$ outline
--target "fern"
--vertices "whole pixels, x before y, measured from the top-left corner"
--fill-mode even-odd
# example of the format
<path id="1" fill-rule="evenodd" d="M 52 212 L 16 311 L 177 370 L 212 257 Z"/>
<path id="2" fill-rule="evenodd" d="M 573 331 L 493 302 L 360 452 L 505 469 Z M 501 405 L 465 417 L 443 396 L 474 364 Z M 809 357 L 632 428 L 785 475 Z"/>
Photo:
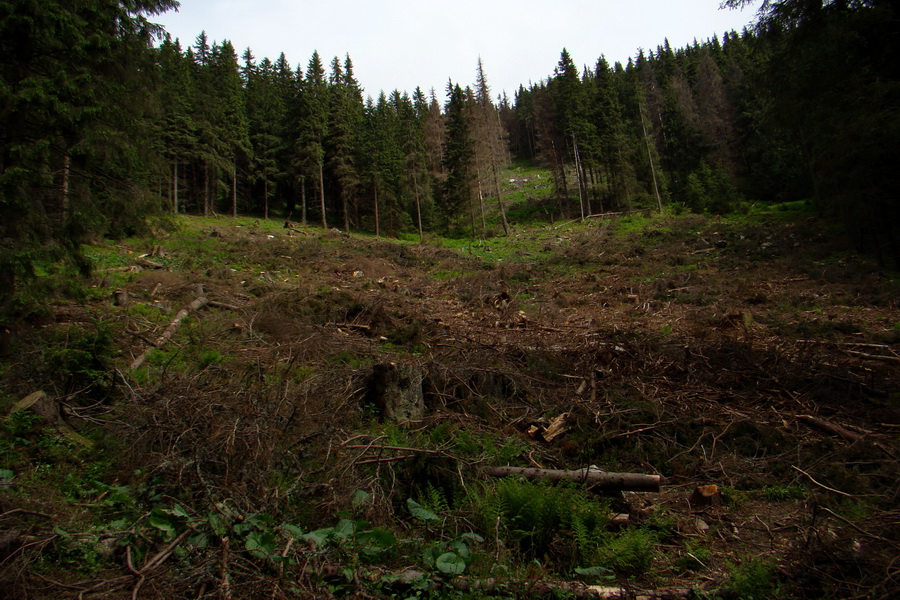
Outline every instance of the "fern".
<path id="1" fill-rule="evenodd" d="M 438 514 L 445 514 L 450 512 L 451 508 L 447 499 L 445 492 L 441 489 L 434 486 L 429 482 L 424 491 L 424 497 L 421 504 L 431 511 Z"/>

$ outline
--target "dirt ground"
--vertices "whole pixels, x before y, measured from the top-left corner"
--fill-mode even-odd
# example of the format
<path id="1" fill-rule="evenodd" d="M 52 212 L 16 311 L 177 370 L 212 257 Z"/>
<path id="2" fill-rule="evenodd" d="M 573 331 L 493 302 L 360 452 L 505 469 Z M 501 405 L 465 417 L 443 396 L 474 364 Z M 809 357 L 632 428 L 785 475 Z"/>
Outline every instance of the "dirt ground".
<path id="1" fill-rule="evenodd" d="M 99 301 L 61 304 L 45 328 L 94 327 L 99 316 L 111 328 L 119 352 L 109 381 L 122 403 L 88 402 L 60 383 L 54 392 L 75 429 L 101 418 L 124 443 L 113 467 L 121 484 L 150 487 L 192 509 L 225 499 L 249 514 L 259 512 L 325 527 L 351 506 L 357 489 L 370 494 L 364 517 L 372 523 L 415 538 L 405 503 L 431 487 L 452 496 L 485 480 L 479 467 L 496 464 L 553 469 L 585 469 L 661 475 L 660 492 L 614 492 L 606 501 L 634 527 L 657 527 L 650 568 L 615 578 L 621 598 L 640 593 L 724 597 L 889 598 L 900 592 L 900 482 L 898 464 L 900 417 L 900 299 L 896 276 L 849 252 L 814 217 L 773 214 L 744 219 L 628 216 L 516 229 L 512 235 L 452 249 L 294 227 L 279 229 L 225 219 L 196 221 L 193 230 L 118 246 L 107 251 L 95 282 Z M 262 597 L 262 579 L 272 584 L 265 597 L 378 597 L 359 579 L 339 592 L 304 580 L 305 564 L 291 593 L 248 565 L 221 584 L 222 552 L 150 573 L 137 591 L 132 580 L 105 588 L 96 583 L 130 575 L 113 571 L 80 581 L 30 571 L 4 572 L 4 581 L 20 590 L 41 578 L 58 582 L 28 597 L 100 597 L 165 597 L 180 585 L 191 591 L 176 597 Z M 569 580 L 564 554 L 550 547 L 528 565 L 490 541 L 469 574 L 496 577 L 487 563 L 508 559 L 516 579 Z M 410 422 L 394 424 L 379 372 L 401 372 L 400 384 L 421 391 Z M 23 332 L 21 361 L 5 372 L 19 397 L 46 384 L 28 370 L 28 358 L 40 354 L 40 336 Z M 735 587 L 735 566 L 752 561 L 772 566 L 779 584 L 757 594 Z M 1 491 L 5 531 L 39 528 L 10 514 L 27 494 Z M 31 495 L 28 510 L 83 520 L 86 516 L 51 496 L 40 502 Z M 380 567 L 393 572 L 422 565 L 400 551 Z M 476 518 L 450 501 L 447 513 L 457 525 Z M 159 346 L 139 369 L 127 369 L 153 342 Z M 178 312 L 200 297 L 208 301 L 179 321 Z M 110 306 L 113 287 L 129 295 L 124 306 Z M 27 564 L 25 551 L 7 555 L 5 565 Z M 711 486 L 705 499 L 690 501 L 698 486 Z M 159 337 L 176 321 L 181 326 L 162 344 Z"/>

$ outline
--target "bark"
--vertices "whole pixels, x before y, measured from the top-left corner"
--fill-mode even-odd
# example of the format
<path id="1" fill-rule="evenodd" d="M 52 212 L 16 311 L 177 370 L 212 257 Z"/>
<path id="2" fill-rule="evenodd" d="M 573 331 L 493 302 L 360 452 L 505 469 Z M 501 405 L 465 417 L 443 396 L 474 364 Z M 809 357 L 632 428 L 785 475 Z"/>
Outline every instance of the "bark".
<path id="1" fill-rule="evenodd" d="M 415 569 L 394 571 L 376 568 L 360 571 L 355 575 L 359 579 L 375 580 L 375 578 L 390 579 L 396 587 L 405 588 L 415 585 L 434 590 L 452 588 L 469 596 L 479 597 L 486 593 L 504 597 L 545 598 L 560 596 L 580 599 L 611 600 L 679 600 L 695 597 L 692 589 L 668 588 L 647 590 L 629 587 L 591 585 L 575 581 L 564 581 L 543 579 L 481 578 L 463 576 L 450 578 L 444 578 Z M 304 566 L 303 574 L 323 577 L 328 579 L 345 577 L 346 570 L 343 566 L 330 564 L 317 567 Z"/>
<path id="2" fill-rule="evenodd" d="M 301 201 L 301 222 L 302 226 L 306 227 L 308 223 L 307 222 L 307 205 L 306 196 L 305 177 L 300 177 Z"/>
<path id="3" fill-rule="evenodd" d="M 837 435 L 851 443 L 853 443 L 864 437 L 860 434 L 849 430 L 843 427 L 809 415 L 797 415 L 797 419 L 811 426 L 823 431 Z"/>
<path id="4" fill-rule="evenodd" d="M 493 477 L 504 477 L 510 475 L 519 475 L 529 479 L 544 479 L 555 482 L 567 479 L 585 483 L 590 487 L 604 491 L 635 491 L 660 492 L 661 477 L 657 475 L 626 473 L 614 473 L 598 471 L 590 469 L 564 470 L 511 467 L 485 467 L 482 472 Z"/>
<path id="5" fill-rule="evenodd" d="M 179 165 L 178 161 L 175 161 L 173 167 L 173 214 L 178 214 L 179 210 Z"/>
<path id="6" fill-rule="evenodd" d="M 373 185 L 373 203 L 375 226 L 375 233 L 376 239 L 380 238 L 380 218 L 379 213 L 378 192 L 377 179 Z"/>
<path id="7" fill-rule="evenodd" d="M 231 209 L 232 217 L 235 218 L 237 217 L 237 178 L 236 159 L 233 159 L 232 170 L 232 204 Z M 266 204 L 266 218 L 268 218 L 268 207 Z"/>
<path id="8" fill-rule="evenodd" d="M 651 148 L 644 117 L 643 109 L 641 108 L 640 112 L 641 114 L 641 123 L 648 155 L 648 159 L 650 164 L 656 198 L 657 199 L 659 211 L 662 212 L 661 196 L 660 195 L 656 174 L 656 170 L 652 156 Z"/>
<path id="9" fill-rule="evenodd" d="M 413 173 L 413 178 L 414 190 L 417 214 L 417 220 L 420 243 L 424 243 L 421 204 L 419 193 L 418 185 L 416 176 Z M 505 214 L 504 216 L 504 229 L 505 227 Z"/>
<path id="10" fill-rule="evenodd" d="M 491 165 L 495 184 L 498 201 L 498 205 L 503 229 L 505 235 L 509 236 L 509 225 L 506 216 L 499 176 L 495 161 L 492 156 Z"/>
<path id="11" fill-rule="evenodd" d="M 324 169 L 323 162 L 319 161 L 319 183 L 320 201 L 322 225 L 323 229 L 327 229 L 326 208 L 324 188 Z"/>
<path id="12" fill-rule="evenodd" d="M 130 367 L 131 371 L 142 366 L 147 359 L 152 348 L 158 348 L 165 344 L 175 333 L 179 327 L 181 322 L 192 312 L 197 310 L 208 303 L 206 296 L 201 296 L 196 299 L 185 308 L 178 312 L 173 320 L 157 340 L 131 363 Z"/>

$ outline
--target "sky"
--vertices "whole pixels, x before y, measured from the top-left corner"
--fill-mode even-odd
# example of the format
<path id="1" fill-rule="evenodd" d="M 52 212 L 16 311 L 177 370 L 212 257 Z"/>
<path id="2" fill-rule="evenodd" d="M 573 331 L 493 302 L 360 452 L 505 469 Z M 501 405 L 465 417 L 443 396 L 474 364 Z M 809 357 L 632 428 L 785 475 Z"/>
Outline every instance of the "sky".
<path id="1" fill-rule="evenodd" d="M 380 91 L 412 91 L 419 85 L 427 94 L 433 87 L 441 100 L 449 79 L 464 86 L 474 84 L 479 56 L 494 98 L 505 91 L 511 98 L 521 83 L 526 86 L 550 77 L 564 47 L 578 66 L 593 68 L 602 53 L 611 64 L 636 56 L 639 48 L 652 51 L 667 38 L 674 49 L 752 24 L 757 3 L 742 10 L 719 10 L 720 0 L 446 0 L 439 2 L 426 0 L 181 0 L 181 8 L 153 18 L 185 47 L 193 44 L 198 34 L 205 30 L 210 42 L 230 40 L 240 57 L 248 46 L 257 60 L 268 57 L 274 61 L 283 51 L 291 65 L 305 68 L 314 50 L 318 50 L 328 71 L 332 57 L 349 55 L 365 96 L 377 97 Z"/>

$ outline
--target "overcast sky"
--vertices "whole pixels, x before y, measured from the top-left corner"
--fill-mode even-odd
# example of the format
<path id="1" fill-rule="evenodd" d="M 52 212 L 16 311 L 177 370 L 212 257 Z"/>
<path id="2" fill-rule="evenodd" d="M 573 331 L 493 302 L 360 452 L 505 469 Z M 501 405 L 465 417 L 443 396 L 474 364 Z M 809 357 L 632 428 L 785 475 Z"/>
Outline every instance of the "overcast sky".
<path id="1" fill-rule="evenodd" d="M 365 95 L 376 97 L 380 91 L 412 91 L 419 85 L 427 93 L 433 86 L 442 100 L 448 78 L 465 86 L 474 83 L 478 57 L 482 58 L 489 85 L 495 97 L 505 89 L 511 97 L 520 84 L 539 81 L 551 75 L 564 46 L 577 65 L 593 67 L 602 53 L 611 64 L 636 56 L 638 48 L 653 49 L 667 38 L 674 49 L 733 29 L 739 31 L 754 20 L 755 5 L 742 11 L 719 9 L 720 0 L 446 0 L 439 2 L 428 0 L 181 0 L 181 8 L 154 18 L 185 46 L 191 45 L 203 29 L 211 42 L 230 39 L 240 57 L 248 46 L 258 60 L 266 56 L 274 60 L 283 51 L 292 67 L 305 67 L 314 50 L 318 50 L 327 69 L 332 57 L 349 54 Z"/>

